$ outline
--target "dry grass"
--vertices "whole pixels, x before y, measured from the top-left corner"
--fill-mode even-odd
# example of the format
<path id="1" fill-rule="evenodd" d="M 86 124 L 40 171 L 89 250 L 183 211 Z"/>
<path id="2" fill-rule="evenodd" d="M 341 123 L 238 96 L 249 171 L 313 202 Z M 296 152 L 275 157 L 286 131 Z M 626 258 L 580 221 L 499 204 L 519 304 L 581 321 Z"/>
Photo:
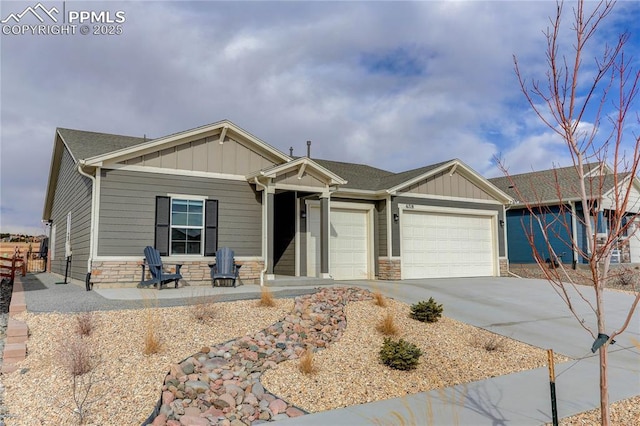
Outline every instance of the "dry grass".
<path id="1" fill-rule="evenodd" d="M 500 335 L 492 334 L 493 335 L 477 336 L 473 337 L 470 342 L 472 346 L 477 348 L 481 348 L 489 352 L 501 351 L 505 349 L 507 342 L 506 338 Z"/>
<path id="2" fill-rule="evenodd" d="M 65 339 L 58 342 L 58 357 L 66 371 L 71 375 L 75 377 L 88 373 L 94 366 L 93 355 L 89 346 L 88 340 L 84 339 L 78 335 L 72 334 Z"/>
<path id="3" fill-rule="evenodd" d="M 83 312 L 75 315 L 76 321 L 76 332 L 81 336 L 90 336 L 93 329 L 93 314 L 90 312 Z"/>
<path id="4" fill-rule="evenodd" d="M 215 303 L 218 301 L 216 296 L 212 295 L 209 296 L 201 295 L 192 297 L 192 303 L 188 306 L 190 306 L 191 314 L 194 319 L 202 324 L 210 322 L 215 318 L 216 314 L 216 308 Z"/>
<path id="5" fill-rule="evenodd" d="M 150 300 L 147 296 L 143 300 L 145 306 L 144 311 L 144 337 L 143 354 L 145 355 L 158 354 L 162 349 L 162 342 L 159 334 L 160 318 L 160 311 L 157 306 L 158 305 L 158 301 L 154 293 L 154 298 Z"/>
<path id="6" fill-rule="evenodd" d="M 314 374 L 317 370 L 317 367 L 315 365 L 313 355 L 313 350 L 307 349 L 300 358 L 299 365 L 299 369 L 303 374 L 308 375 Z"/>
<path id="7" fill-rule="evenodd" d="M 376 291 L 372 293 L 373 299 L 374 304 L 381 307 L 387 307 L 387 303 L 386 299 L 382 294 L 380 291 Z"/>
<path id="8" fill-rule="evenodd" d="M 381 333 L 386 336 L 396 335 L 398 333 L 398 329 L 395 323 L 394 315 L 388 310 L 385 315 L 376 326 L 377 331 Z"/>
<path id="9" fill-rule="evenodd" d="M 272 307 L 276 306 L 276 303 L 273 295 L 271 291 L 268 287 L 264 286 L 262 286 L 261 291 L 261 296 L 257 304 L 260 307 Z"/>

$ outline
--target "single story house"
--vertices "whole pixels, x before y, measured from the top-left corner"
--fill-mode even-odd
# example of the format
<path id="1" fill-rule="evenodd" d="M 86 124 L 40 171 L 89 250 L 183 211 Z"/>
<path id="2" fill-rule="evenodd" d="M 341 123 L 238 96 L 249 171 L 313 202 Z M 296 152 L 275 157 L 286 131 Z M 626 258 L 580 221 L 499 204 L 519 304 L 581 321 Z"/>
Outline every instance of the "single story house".
<path id="1" fill-rule="evenodd" d="M 552 255 L 545 242 L 538 222 L 534 218 L 534 214 L 548 231 L 549 244 L 562 262 L 571 264 L 586 263 L 586 258 L 582 255 L 587 252 L 587 231 L 580 193 L 580 181 L 574 166 L 564 167 L 489 179 L 488 180 L 516 201 L 506 211 L 508 256 L 511 264 L 526 263 L 535 263 L 530 240 L 534 242 L 536 249 L 544 259 L 551 259 Z M 590 163 L 584 165 L 586 189 L 591 212 L 591 224 L 597 238 L 606 237 L 610 229 L 611 211 L 615 209 L 615 188 L 616 182 L 612 168 L 604 163 Z M 640 234 L 628 233 L 629 237 L 621 240 L 612 257 L 612 262 L 640 262 Z M 637 178 L 632 177 L 629 173 L 618 173 L 617 185 L 621 190 L 633 178 L 632 187 L 626 214 L 630 217 L 640 211 L 640 185 Z M 532 206 L 533 213 L 527 208 L 527 204 Z M 573 246 L 572 241 L 579 243 Z"/>
<path id="2" fill-rule="evenodd" d="M 59 128 L 56 131 L 43 217 L 50 225 L 50 271 L 64 275 L 68 260 L 70 277 L 81 280 L 88 279 L 96 285 L 117 284 L 128 285 L 140 282 L 144 246 L 156 246 L 167 263 L 183 263 L 181 273 L 186 281 L 208 281 L 210 263 L 214 262 L 217 248 L 227 246 L 234 249 L 243 282 L 263 282 L 279 276 L 391 280 L 432 277 L 498 276 L 508 268 L 504 223 L 509 196 L 457 159 L 398 173 L 363 165 L 287 155 L 227 120 L 212 124 L 155 139 L 140 138 Z"/>

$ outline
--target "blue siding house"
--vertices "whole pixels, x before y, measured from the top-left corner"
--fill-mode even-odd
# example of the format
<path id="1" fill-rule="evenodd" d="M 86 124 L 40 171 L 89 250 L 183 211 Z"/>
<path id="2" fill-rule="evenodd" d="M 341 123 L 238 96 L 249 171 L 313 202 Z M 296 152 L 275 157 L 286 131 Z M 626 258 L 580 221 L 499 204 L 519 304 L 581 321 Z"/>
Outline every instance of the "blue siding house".
<path id="1" fill-rule="evenodd" d="M 574 166 L 566 167 L 489 179 L 489 181 L 516 200 L 506 211 L 506 222 L 508 253 L 509 263 L 536 263 L 536 256 L 543 261 L 554 259 L 569 264 L 586 263 L 587 243 L 588 236 L 582 204 L 579 193 L 579 180 Z M 610 212 L 615 208 L 614 195 L 616 182 L 619 187 L 629 183 L 630 173 L 619 174 L 615 180 L 611 168 L 601 162 L 584 165 L 587 179 L 587 192 L 594 195 L 588 202 L 591 213 L 591 224 L 597 235 L 602 236 L 608 234 Z M 629 238 L 619 242 L 612 258 L 612 262 L 640 262 L 640 252 L 636 236 L 629 234 Z M 628 214 L 631 219 L 640 211 L 640 192 L 637 178 L 634 178 L 628 206 Z M 542 229 L 546 230 L 548 241 L 545 240 Z"/>

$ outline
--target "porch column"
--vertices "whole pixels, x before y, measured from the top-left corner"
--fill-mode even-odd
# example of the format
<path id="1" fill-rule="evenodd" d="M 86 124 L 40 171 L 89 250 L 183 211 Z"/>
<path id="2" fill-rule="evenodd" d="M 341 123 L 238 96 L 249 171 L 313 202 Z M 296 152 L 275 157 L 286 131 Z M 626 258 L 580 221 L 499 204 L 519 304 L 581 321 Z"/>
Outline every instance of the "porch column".
<path id="1" fill-rule="evenodd" d="M 323 194 L 320 199 L 320 228 L 321 240 L 320 244 L 321 252 L 321 274 L 322 278 L 330 278 L 329 271 L 329 228 L 330 230 L 329 221 L 329 194 Z"/>
<path id="2" fill-rule="evenodd" d="M 274 270 L 274 214 L 275 188 L 271 187 L 267 187 L 267 198 L 267 241 L 265 259 L 267 263 L 267 280 L 271 280 L 275 279 Z"/>

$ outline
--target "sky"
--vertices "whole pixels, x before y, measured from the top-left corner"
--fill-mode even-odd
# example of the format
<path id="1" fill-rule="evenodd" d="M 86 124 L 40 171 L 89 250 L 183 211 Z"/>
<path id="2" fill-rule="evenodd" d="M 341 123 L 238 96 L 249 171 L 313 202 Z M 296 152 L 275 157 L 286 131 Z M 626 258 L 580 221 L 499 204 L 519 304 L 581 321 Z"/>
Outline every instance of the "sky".
<path id="1" fill-rule="evenodd" d="M 542 124 L 526 102 L 514 72 L 513 55 L 528 78 L 545 79 L 545 41 L 543 32 L 557 9 L 554 1 L 297 2 L 194 2 L 162 1 L 110 2 L 42 1 L 45 10 L 54 8 L 69 22 L 73 12 L 95 12 L 95 19 L 118 21 L 110 25 L 88 21 L 90 34 L 81 34 L 77 17 L 75 34 L 20 34 L 22 24 L 40 24 L 32 14 L 24 14 L 16 27 L 15 17 L 39 2 L 0 2 L 0 18 L 7 21 L 0 36 L 0 232 L 44 233 L 41 220 L 56 127 L 154 138 L 227 119 L 285 153 L 306 154 L 306 140 L 312 140 L 312 157 L 366 164 L 397 173 L 457 157 L 485 177 L 501 176 L 495 160 L 501 157 L 512 174 L 571 164 L 563 142 Z M 587 71 L 597 53 L 623 31 L 630 31 L 629 52 L 639 52 L 640 2 L 624 1 L 618 4 L 585 57 Z M 567 30 L 574 3 L 565 5 Z M 93 30 L 119 31 L 110 35 L 92 34 Z M 564 37 L 562 47 L 570 47 L 571 39 Z M 54 23 L 41 12 L 46 24 Z"/>

